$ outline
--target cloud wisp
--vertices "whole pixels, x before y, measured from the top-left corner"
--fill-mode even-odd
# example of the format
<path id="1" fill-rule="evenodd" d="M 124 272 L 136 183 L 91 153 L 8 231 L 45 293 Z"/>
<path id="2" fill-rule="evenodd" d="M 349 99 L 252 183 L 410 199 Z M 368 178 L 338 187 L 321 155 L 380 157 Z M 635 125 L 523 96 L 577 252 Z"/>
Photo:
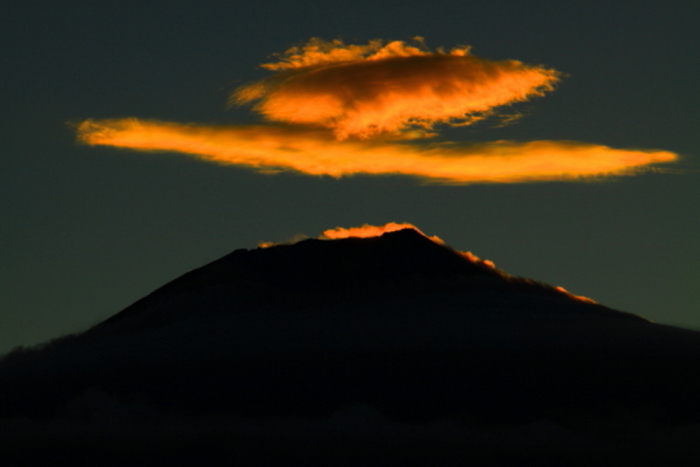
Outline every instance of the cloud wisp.
<path id="1" fill-rule="evenodd" d="M 508 183 L 559 180 L 573 180 L 635 174 L 648 170 L 652 164 L 672 162 L 678 158 L 674 153 L 659 150 L 621 149 L 575 141 L 500 141 L 472 143 L 431 140 L 437 125 L 466 125 L 498 113 L 499 107 L 530 99 L 552 90 L 561 75 L 557 71 L 512 60 L 490 61 L 470 55 L 468 47 L 457 47 L 448 52 L 428 50 L 419 40 L 415 46 L 398 41 L 391 42 L 371 41 L 365 45 L 346 45 L 339 41 L 327 42 L 312 38 L 305 46 L 292 48 L 280 55 L 277 62 L 261 65 L 275 74 L 270 77 L 240 88 L 232 95 L 232 103 L 256 102 L 252 108 L 272 123 L 257 125 L 208 126 L 133 119 L 87 120 L 77 125 L 78 140 L 90 145 L 104 145 L 146 151 L 169 151 L 185 153 L 207 161 L 244 166 L 266 173 L 285 171 L 337 177 L 359 174 L 370 175 L 402 175 L 418 177 L 428 182 L 454 184 L 479 183 Z"/>
<path id="2" fill-rule="evenodd" d="M 323 239 L 363 238 L 367 238 L 380 236 L 386 233 L 407 229 L 413 229 L 425 236 L 417 227 L 409 223 L 400 223 L 390 222 L 380 226 L 376 226 L 367 224 L 357 227 L 343 228 L 345 227 L 337 227 L 323 231 L 318 238 Z M 431 238 L 437 239 L 436 236 Z"/>

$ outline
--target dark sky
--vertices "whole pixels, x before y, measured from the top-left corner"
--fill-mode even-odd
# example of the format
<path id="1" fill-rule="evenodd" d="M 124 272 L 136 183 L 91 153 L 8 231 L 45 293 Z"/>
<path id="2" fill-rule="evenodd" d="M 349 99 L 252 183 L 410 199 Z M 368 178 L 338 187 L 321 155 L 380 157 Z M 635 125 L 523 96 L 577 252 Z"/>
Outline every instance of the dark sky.
<path id="1" fill-rule="evenodd" d="M 490 1 L 423 2 L 197 2 L 11 2 L 0 19 L 0 51 L 5 65 L 0 86 L 0 351 L 81 330 L 108 317 L 173 278 L 236 249 L 255 247 L 259 241 L 283 241 L 299 234 L 314 236 L 331 227 L 406 221 L 462 250 L 469 250 L 510 273 L 547 282 L 621 310 L 633 312 L 662 323 L 700 328 L 700 258 L 699 87 L 700 3 L 647 1 L 593 2 L 508 2 Z M 226 109 L 227 96 L 238 86 L 270 74 L 257 66 L 271 55 L 315 37 L 361 43 L 374 38 L 406 40 L 420 34 L 430 47 L 470 44 L 474 55 L 494 60 L 513 59 L 554 68 L 567 74 L 553 93 L 515 107 L 527 116 L 501 129 L 490 123 L 445 130 L 442 135 L 455 141 L 532 140 L 574 140 L 625 148 L 664 149 L 683 157 L 670 171 L 585 183 L 560 182 L 450 186 L 424 185 L 414 178 L 393 176 L 314 177 L 288 173 L 267 176 L 244 168 L 215 165 L 177 154 L 151 153 L 78 145 L 68 123 L 90 119 L 129 117 L 218 124 L 258 121 L 247 109 Z"/>

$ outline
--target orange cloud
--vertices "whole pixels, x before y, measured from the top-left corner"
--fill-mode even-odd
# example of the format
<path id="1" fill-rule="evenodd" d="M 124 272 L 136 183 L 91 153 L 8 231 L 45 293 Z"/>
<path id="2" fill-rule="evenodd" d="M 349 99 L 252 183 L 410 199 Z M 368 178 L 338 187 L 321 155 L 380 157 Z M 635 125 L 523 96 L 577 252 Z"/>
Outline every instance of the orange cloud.
<path id="1" fill-rule="evenodd" d="M 268 173 L 289 170 L 311 175 L 327 175 L 335 177 L 357 174 L 383 175 L 398 174 L 419 177 L 431 182 L 459 184 L 470 183 L 504 183 L 555 180 L 573 180 L 614 175 L 631 175 L 647 169 L 650 164 L 675 161 L 677 156 L 670 152 L 656 150 L 614 149 L 606 146 L 570 141 L 539 141 L 525 142 L 499 141 L 483 143 L 442 143 L 425 141 L 347 140 L 339 141 L 328 131 L 303 127 L 271 125 L 247 126 L 209 126 L 128 119 L 114 120 L 87 120 L 77 126 L 78 138 L 89 145 L 103 145 L 142 150 L 174 151 L 191 155 L 207 161 L 244 166 Z"/>
<path id="2" fill-rule="evenodd" d="M 341 227 L 325 230 L 319 238 L 326 239 L 338 239 L 354 237 L 364 238 L 380 236 L 386 233 L 406 229 L 413 229 L 425 236 L 418 228 L 408 223 L 402 223 L 400 224 L 391 222 L 381 226 L 374 226 L 366 224 L 359 227 L 345 228 Z M 437 237 L 428 237 L 433 239 L 437 239 Z"/>
<path id="3" fill-rule="evenodd" d="M 468 46 L 457 47 L 448 52 L 439 49 L 434 52 L 399 41 L 388 42 L 372 41 L 365 45 L 346 45 L 339 41 L 326 42 L 314 38 L 302 47 L 294 47 L 279 56 L 281 61 L 261 66 L 278 73 L 266 79 L 240 88 L 232 95 L 232 102 L 239 104 L 257 101 L 253 109 L 269 120 L 294 124 L 315 125 L 331 129 L 339 140 L 353 136 L 364 138 L 387 132 L 392 133 L 418 129 L 427 132 L 437 124 L 464 125 L 490 114 L 496 107 L 523 101 L 553 89 L 553 84 L 560 78 L 557 71 L 512 60 L 490 61 L 470 55 Z"/>
<path id="4" fill-rule="evenodd" d="M 560 286 L 554 287 L 554 289 L 558 291 L 575 300 L 588 303 L 594 304 L 598 303 L 597 302 L 587 297 L 578 295 L 575 295 L 569 292 L 564 288 Z"/>
<path id="5" fill-rule="evenodd" d="M 555 180 L 570 180 L 640 173 L 652 164 L 676 161 L 676 154 L 658 150 L 616 149 L 605 146 L 572 141 L 554 141 L 462 143 L 440 142 L 424 138 L 436 124 L 464 125 L 495 112 L 496 107 L 528 99 L 550 90 L 559 78 L 557 71 L 512 60 L 490 61 L 469 55 L 469 47 L 457 47 L 448 52 L 442 50 L 430 51 L 418 40 L 415 46 L 399 41 L 384 43 L 378 40 L 362 45 L 346 45 L 339 41 L 326 42 L 314 38 L 304 46 L 293 48 L 278 56 L 279 61 L 261 66 L 276 73 L 271 77 L 238 89 L 231 98 L 238 103 L 257 101 L 255 109 L 271 120 L 283 123 L 252 126 L 210 126 L 129 119 L 93 121 L 88 119 L 77 126 L 79 140 L 92 145 L 106 145 L 142 150 L 176 151 L 214 162 L 244 166 L 268 173 L 289 170 L 311 175 L 339 176 L 358 174 L 381 175 L 396 174 L 414 176 L 435 183 L 504 183 Z"/>

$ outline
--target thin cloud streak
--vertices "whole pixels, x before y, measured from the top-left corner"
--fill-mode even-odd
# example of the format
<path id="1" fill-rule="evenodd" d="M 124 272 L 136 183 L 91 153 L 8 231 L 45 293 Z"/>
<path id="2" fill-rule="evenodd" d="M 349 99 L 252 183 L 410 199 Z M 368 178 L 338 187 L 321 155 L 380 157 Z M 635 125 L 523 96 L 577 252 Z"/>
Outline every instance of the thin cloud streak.
<path id="1" fill-rule="evenodd" d="M 210 126 L 129 119 L 87 120 L 77 126 L 78 139 L 89 145 L 103 145 L 149 151 L 171 151 L 185 153 L 207 161 L 250 167 L 262 172 L 294 171 L 310 175 L 326 175 L 337 177 L 359 174 L 376 175 L 405 175 L 419 177 L 429 182 L 451 184 L 482 183 L 505 183 L 556 180 L 575 180 L 597 177 L 631 175 L 648 170 L 650 164 L 672 162 L 678 158 L 674 153 L 658 150 L 615 149 L 605 146 L 572 141 L 539 141 L 523 142 L 501 141 L 468 144 L 431 142 L 425 140 L 403 141 L 350 139 L 339 142 L 330 131 L 300 126 L 265 125 L 251 126 Z"/>
<path id="2" fill-rule="evenodd" d="M 364 238 L 376 237 L 387 233 L 407 229 L 411 229 L 415 230 L 424 236 L 440 244 L 444 244 L 444 242 L 436 236 L 429 237 L 412 224 L 408 223 L 400 223 L 390 222 L 380 226 L 376 226 L 367 224 L 357 227 L 343 228 L 345 227 L 337 227 L 323 231 L 318 238 L 323 239 Z"/>
<path id="3" fill-rule="evenodd" d="M 268 120 L 293 124 L 315 125 L 331 129 L 339 140 L 353 137 L 366 138 L 385 133 L 394 133 L 419 129 L 428 134 L 436 124 L 466 125 L 494 113 L 496 107 L 523 101 L 551 90 L 561 74 L 555 70 L 511 60 L 491 61 L 470 55 L 468 46 L 455 47 L 450 52 L 427 50 L 419 41 L 418 47 L 395 41 L 385 44 L 377 39 L 365 45 L 346 45 L 339 41 L 326 42 L 313 38 L 305 46 L 292 48 L 279 56 L 280 61 L 261 65 L 277 74 L 240 88 L 232 94 L 231 102 L 238 105 L 257 101 L 253 108 Z"/>

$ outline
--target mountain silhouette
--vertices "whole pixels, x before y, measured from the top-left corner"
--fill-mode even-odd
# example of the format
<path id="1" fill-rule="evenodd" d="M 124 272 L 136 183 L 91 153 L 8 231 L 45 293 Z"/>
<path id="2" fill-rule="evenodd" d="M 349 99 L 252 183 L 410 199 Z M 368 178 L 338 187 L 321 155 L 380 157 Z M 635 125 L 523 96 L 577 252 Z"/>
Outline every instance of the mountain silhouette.
<path id="1" fill-rule="evenodd" d="M 308 308 L 367 302 L 392 296 L 407 298 L 425 293 L 465 293 L 471 291 L 475 298 L 485 292 L 538 294 L 543 298 L 570 298 L 555 288 L 529 280 L 510 277 L 481 262 L 470 261 L 463 255 L 428 238 L 414 229 L 409 228 L 374 237 L 331 240 L 310 239 L 293 244 L 253 250 L 238 250 L 201 268 L 195 270 L 169 283 L 98 325 L 95 329 L 104 329 L 118 323 L 145 321 L 163 323 L 177 319 L 215 312 L 234 313 L 249 313 L 254 309 L 303 310 Z M 578 311 L 623 318 L 640 319 L 632 315 L 613 311 L 601 306 L 582 308 Z M 202 311 L 202 299 L 210 302 L 206 310 Z"/>
<path id="2" fill-rule="evenodd" d="M 626 431 L 641 425 L 676 427 L 700 422 L 699 333 L 651 323 L 645 319 L 576 297 L 552 286 L 513 276 L 428 238 L 411 228 L 372 237 L 329 240 L 309 239 L 295 243 L 235 252 L 178 278 L 83 333 L 58 339 L 39 347 L 11 352 L 0 363 L 0 420 L 27 419 L 39 424 L 67 420 L 140 420 L 176 420 L 184 424 L 221 417 L 248 427 L 269 419 L 291 424 L 285 439 L 295 438 L 306 423 L 321 423 L 346 417 L 344 426 L 363 431 L 361 419 L 378 419 L 388 426 L 425 427 L 442 422 L 481 432 L 511 429 L 544 422 L 578 432 L 614 425 Z M 236 424 L 241 444 L 283 443 L 279 435 L 255 435 Z M 241 448 L 251 456 L 268 448 Z M 403 455 L 413 451 L 400 441 Z M 30 435 L 17 445 L 30 445 Z M 187 443 L 191 452 L 201 452 Z"/>

